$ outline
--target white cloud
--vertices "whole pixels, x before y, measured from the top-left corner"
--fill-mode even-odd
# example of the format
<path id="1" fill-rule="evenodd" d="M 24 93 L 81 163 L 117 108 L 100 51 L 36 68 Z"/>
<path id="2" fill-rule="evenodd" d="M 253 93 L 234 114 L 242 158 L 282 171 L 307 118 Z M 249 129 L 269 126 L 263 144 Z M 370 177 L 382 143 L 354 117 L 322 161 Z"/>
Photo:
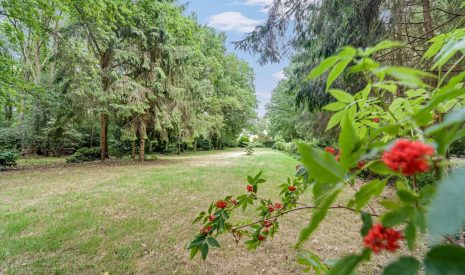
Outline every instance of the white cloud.
<path id="1" fill-rule="evenodd" d="M 258 6 L 260 7 L 259 11 L 264 13 L 268 13 L 268 9 L 270 5 L 271 6 L 273 2 L 273 0 L 242 0 L 234 2 L 236 4 L 252 6 Z"/>
<path id="2" fill-rule="evenodd" d="M 273 2 L 273 0 L 242 0 L 243 4 L 253 6 L 267 6 L 272 4 Z"/>
<path id="3" fill-rule="evenodd" d="M 277 72 L 272 75 L 275 79 L 280 80 L 282 80 L 287 78 L 284 73 L 283 71 L 278 71 L 280 72 Z"/>
<path id="4" fill-rule="evenodd" d="M 208 21 L 208 25 L 218 29 L 222 31 L 235 31 L 239 33 L 243 33 L 252 32 L 256 26 L 260 24 L 262 20 L 257 20 L 246 17 L 242 13 L 238 12 L 224 12 L 211 16 Z M 253 1 L 259 1 L 257 0 L 250 0 Z"/>

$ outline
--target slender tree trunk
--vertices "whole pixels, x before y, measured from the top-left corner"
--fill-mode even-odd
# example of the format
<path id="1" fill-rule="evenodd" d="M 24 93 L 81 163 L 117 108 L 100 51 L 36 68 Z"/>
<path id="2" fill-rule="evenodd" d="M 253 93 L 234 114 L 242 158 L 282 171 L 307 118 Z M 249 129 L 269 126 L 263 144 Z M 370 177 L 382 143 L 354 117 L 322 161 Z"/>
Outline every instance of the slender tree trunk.
<path id="1" fill-rule="evenodd" d="M 136 140 L 132 140 L 131 142 L 132 148 L 132 160 L 135 160 L 136 158 Z"/>
<path id="2" fill-rule="evenodd" d="M 422 0 L 423 8 L 424 25 L 425 33 L 427 38 L 430 39 L 434 37 L 434 33 L 433 28 L 431 13 L 430 4 L 430 0 Z"/>
<path id="3" fill-rule="evenodd" d="M 149 115 L 145 114 L 141 116 L 139 126 L 139 137 L 140 141 L 139 154 L 139 161 L 142 162 L 145 160 L 145 141 L 147 137 L 146 129 L 147 119 L 148 121 L 148 116 Z"/>
<path id="4" fill-rule="evenodd" d="M 197 150 L 197 139 L 194 139 L 193 148 L 194 152 L 198 151 Z"/>
<path id="5" fill-rule="evenodd" d="M 101 157 L 101 161 L 104 161 L 107 157 L 107 151 L 106 151 L 108 147 L 107 144 L 107 115 L 102 112 L 100 115 L 100 147 Z"/>
<path id="6" fill-rule="evenodd" d="M 90 141 L 90 148 L 94 147 L 93 146 L 94 131 L 94 126 L 93 124 L 91 128 Z"/>
<path id="7" fill-rule="evenodd" d="M 109 157 L 108 148 L 108 116 L 103 110 L 100 114 L 100 138 L 101 160 L 103 161 Z M 102 86 L 102 90 L 105 95 L 110 85 L 110 80 L 108 75 L 108 71 L 110 64 L 111 53 L 110 49 L 106 49 L 101 56 L 100 60 L 100 64 L 102 76 L 101 78 Z"/>

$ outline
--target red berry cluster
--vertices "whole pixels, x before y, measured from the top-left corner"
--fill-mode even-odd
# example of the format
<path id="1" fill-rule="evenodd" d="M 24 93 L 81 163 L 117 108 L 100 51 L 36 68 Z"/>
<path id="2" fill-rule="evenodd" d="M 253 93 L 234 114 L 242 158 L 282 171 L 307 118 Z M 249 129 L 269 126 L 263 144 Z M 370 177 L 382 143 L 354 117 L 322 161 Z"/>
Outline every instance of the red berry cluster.
<path id="1" fill-rule="evenodd" d="M 296 190 L 296 186 L 289 186 L 288 189 L 290 192 L 294 192 Z"/>
<path id="2" fill-rule="evenodd" d="M 268 228 L 272 226 L 273 222 L 269 220 L 264 220 L 263 224 L 264 226 L 264 227 Z"/>
<path id="3" fill-rule="evenodd" d="M 330 153 L 334 155 L 336 154 L 336 150 L 334 148 L 330 147 L 326 147 L 325 150 L 325 151 Z"/>
<path id="4" fill-rule="evenodd" d="M 236 204 L 237 206 L 237 200 L 236 199 L 232 199 L 231 198 L 230 203 L 235 206 Z"/>
<path id="5" fill-rule="evenodd" d="M 380 122 L 380 118 L 376 117 L 372 119 L 373 122 L 378 123 Z"/>
<path id="6" fill-rule="evenodd" d="M 209 226 L 202 228 L 200 231 L 201 234 L 204 235 L 208 234 L 212 229 L 212 226 Z"/>
<path id="7" fill-rule="evenodd" d="M 263 241 L 267 238 L 263 235 L 259 235 L 258 238 L 259 241 Z"/>
<path id="8" fill-rule="evenodd" d="M 216 207 L 222 209 L 226 208 L 227 206 L 227 202 L 222 200 L 221 200 L 217 202 L 216 203 Z"/>
<path id="9" fill-rule="evenodd" d="M 209 221 L 212 222 L 215 220 L 215 217 L 212 213 L 209 217 Z"/>
<path id="10" fill-rule="evenodd" d="M 400 232 L 393 229 L 384 227 L 380 224 L 375 224 L 370 230 L 364 239 L 364 245 L 375 253 L 377 254 L 383 249 L 391 252 L 395 252 L 401 245 L 397 242 L 404 238 Z"/>
<path id="11" fill-rule="evenodd" d="M 433 147 L 425 144 L 419 141 L 414 141 L 403 139 L 399 139 L 390 150 L 384 153 L 382 159 L 387 166 L 394 171 L 399 172 L 407 176 L 413 175 L 417 173 L 425 172 L 429 170 L 428 157 L 433 155 L 435 151 Z"/>
<path id="12" fill-rule="evenodd" d="M 281 203 L 277 202 L 273 205 L 273 204 L 268 205 L 268 210 L 270 213 L 276 211 L 274 210 L 278 210 L 282 208 L 284 206 Z"/>
<path id="13" fill-rule="evenodd" d="M 247 185 L 247 191 L 249 192 L 253 192 L 253 186 L 251 185 Z"/>

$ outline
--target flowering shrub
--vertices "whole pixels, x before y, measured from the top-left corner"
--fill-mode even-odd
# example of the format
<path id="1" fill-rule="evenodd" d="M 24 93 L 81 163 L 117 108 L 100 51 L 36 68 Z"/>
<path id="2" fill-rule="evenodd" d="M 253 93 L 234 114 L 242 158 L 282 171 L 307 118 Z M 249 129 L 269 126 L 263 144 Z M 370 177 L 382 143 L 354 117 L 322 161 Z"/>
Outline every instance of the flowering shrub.
<path id="1" fill-rule="evenodd" d="M 192 257 L 201 251 L 202 258 L 206 259 L 210 247 L 220 247 L 216 237 L 224 233 L 231 233 L 238 243 L 244 239 L 247 248 L 254 249 L 272 238 L 278 232 L 280 219 L 288 213 L 312 208 L 313 214 L 308 224 L 301 232 L 295 247 L 300 248 L 312 235 L 331 209 L 344 209 L 360 216 L 363 223 L 361 231 L 360 252 L 344 257 L 330 267 L 310 251 L 299 255 L 298 261 L 306 266 L 305 270 L 331 274 L 352 274 L 361 262 L 370 260 L 373 254 L 394 252 L 404 245 L 408 251 L 384 268 L 384 274 L 397 274 L 400 270 L 406 274 L 417 274 L 422 268 L 428 274 L 463 274 L 465 267 L 464 229 L 465 215 L 465 168 L 452 169 L 447 156 L 448 147 L 454 142 L 465 137 L 464 123 L 465 119 L 465 72 L 455 72 L 464 66 L 462 62 L 465 58 L 461 51 L 465 42 L 465 28 L 433 38 L 431 47 L 426 51 L 424 58 L 434 63 L 431 69 L 435 74 L 405 67 L 383 66 L 372 57 L 401 45 L 395 42 L 386 41 L 368 49 L 355 49 L 347 46 L 335 56 L 329 57 L 311 71 L 309 78 L 315 78 L 327 73 L 326 90 L 337 100 L 323 108 L 334 113 L 326 129 L 339 128 L 338 149 L 328 147 L 323 150 L 301 142 L 298 147 L 303 165 L 298 167 L 296 177 L 279 186 L 281 198 L 279 202 L 259 197 L 259 188 L 265 181 L 259 172 L 255 177 L 247 176 L 247 194 L 239 195 L 232 204 L 233 197 L 229 196 L 215 204 L 211 204 L 208 210 L 199 214 L 195 221 L 202 223 L 201 231 L 188 246 Z M 367 84 L 362 90 L 349 93 L 332 87 L 334 81 L 344 73 L 364 75 Z M 382 213 L 376 212 L 371 201 L 382 194 L 388 182 L 406 176 L 410 181 L 398 180 L 394 186 L 396 197 L 380 202 L 385 209 Z M 249 206 L 258 207 L 256 222 L 233 224 L 227 220 L 239 209 L 245 210 Z M 412 253 L 418 240 L 426 237 L 434 241 L 423 258 Z M 419 189 L 416 176 L 422 175 L 428 171 L 433 171 L 436 183 Z M 337 197 L 346 188 L 356 189 L 356 193 L 347 205 L 336 204 Z M 378 175 L 357 189 L 354 182 L 364 170 Z M 302 201 L 301 197 L 306 191 L 312 194 L 312 201 Z"/>

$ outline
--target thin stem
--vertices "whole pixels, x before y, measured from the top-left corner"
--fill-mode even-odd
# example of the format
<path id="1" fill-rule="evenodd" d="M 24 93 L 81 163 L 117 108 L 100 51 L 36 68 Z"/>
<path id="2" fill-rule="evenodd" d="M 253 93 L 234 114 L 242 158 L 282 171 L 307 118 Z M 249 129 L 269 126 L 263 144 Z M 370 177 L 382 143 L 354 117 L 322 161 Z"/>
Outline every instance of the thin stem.
<path id="1" fill-rule="evenodd" d="M 302 206 L 304 207 L 295 208 L 290 210 L 284 211 L 276 215 L 269 218 L 267 220 L 274 219 L 276 220 L 279 217 L 292 212 L 304 210 L 309 209 L 321 209 L 321 207 L 315 206 Z M 232 232 L 234 232 L 240 229 L 248 227 L 263 222 L 260 220 L 248 224 L 239 226 L 232 228 Z M 343 209 L 348 210 L 354 212 L 360 212 L 355 209 L 340 205 L 338 205 L 334 206 L 328 207 L 328 209 Z M 375 217 L 379 217 L 379 215 L 377 214 L 370 214 L 370 215 Z"/>

